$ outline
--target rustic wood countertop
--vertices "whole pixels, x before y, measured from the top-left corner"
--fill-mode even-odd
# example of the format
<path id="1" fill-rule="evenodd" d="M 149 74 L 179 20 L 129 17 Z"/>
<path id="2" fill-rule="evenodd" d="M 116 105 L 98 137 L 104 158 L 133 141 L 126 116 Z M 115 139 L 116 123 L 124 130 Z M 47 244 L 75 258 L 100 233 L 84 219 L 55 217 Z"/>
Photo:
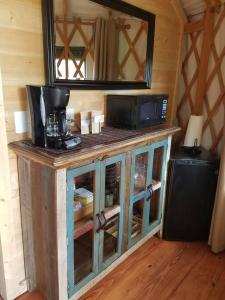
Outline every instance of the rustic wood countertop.
<path id="1" fill-rule="evenodd" d="M 68 168 L 80 164 L 84 161 L 99 159 L 103 159 L 113 153 L 127 151 L 131 148 L 139 145 L 143 143 L 147 144 L 152 142 L 174 134 L 181 129 L 178 127 L 174 127 L 163 125 L 141 130 L 128 130 L 105 127 L 100 134 L 81 135 L 77 132 L 76 136 L 81 136 L 82 143 L 72 150 L 63 150 L 47 149 L 35 146 L 32 144 L 31 140 L 26 140 L 10 143 L 9 147 L 14 150 L 16 154 L 48 166 L 52 168 Z"/>

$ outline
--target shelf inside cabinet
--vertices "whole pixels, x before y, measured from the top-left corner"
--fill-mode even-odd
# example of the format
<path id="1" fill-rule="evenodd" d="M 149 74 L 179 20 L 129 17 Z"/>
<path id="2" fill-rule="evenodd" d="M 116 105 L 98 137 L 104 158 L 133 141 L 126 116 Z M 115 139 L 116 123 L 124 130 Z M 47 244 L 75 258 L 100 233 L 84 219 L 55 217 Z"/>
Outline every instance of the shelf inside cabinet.
<path id="1" fill-rule="evenodd" d="M 156 190 L 160 189 L 162 184 L 161 185 L 161 181 L 158 181 L 154 179 L 152 181 L 153 191 L 157 191 Z"/>
<path id="2" fill-rule="evenodd" d="M 82 219 L 88 215 L 91 215 L 89 214 L 93 213 L 93 203 L 90 203 L 86 205 L 75 211 L 74 212 L 74 221 L 76 222 Z"/>
<path id="3" fill-rule="evenodd" d="M 74 239 L 76 239 L 93 229 L 94 223 L 92 216 L 92 214 L 88 215 L 84 218 L 78 221 L 75 221 L 74 226 Z"/>
<path id="4" fill-rule="evenodd" d="M 115 206 L 105 208 L 105 211 L 104 209 L 106 219 L 109 219 L 115 215 L 120 213 L 120 205 L 113 205 Z"/>
<path id="5" fill-rule="evenodd" d="M 141 233 L 142 229 L 142 221 L 141 217 L 135 216 L 134 217 L 133 215 L 132 226 L 131 238 L 135 238 L 134 237 Z"/>

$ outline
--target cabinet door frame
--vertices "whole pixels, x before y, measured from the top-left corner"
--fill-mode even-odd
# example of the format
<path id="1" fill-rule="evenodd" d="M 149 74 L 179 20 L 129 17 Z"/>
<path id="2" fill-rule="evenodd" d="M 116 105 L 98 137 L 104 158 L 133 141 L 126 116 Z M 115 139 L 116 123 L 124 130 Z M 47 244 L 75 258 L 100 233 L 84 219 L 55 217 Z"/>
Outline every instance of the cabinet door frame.
<path id="1" fill-rule="evenodd" d="M 151 208 L 151 200 L 146 203 L 146 212 L 145 221 L 146 219 L 145 228 L 145 234 L 147 234 L 160 224 L 162 219 L 162 213 L 163 201 L 165 190 L 165 182 L 166 178 L 165 177 L 166 173 L 167 159 L 168 141 L 167 139 L 151 144 L 150 146 L 150 150 L 151 164 L 149 165 L 150 171 L 150 184 L 154 178 L 152 177 L 153 171 L 153 166 L 154 156 L 155 150 L 162 147 L 163 149 L 162 165 L 161 176 L 161 184 L 159 198 L 159 208 L 157 220 L 156 219 L 153 223 L 149 224 L 148 219 L 149 221 L 149 216 Z"/>
<path id="2" fill-rule="evenodd" d="M 68 292 L 69 298 L 72 296 L 80 289 L 84 286 L 91 280 L 98 275 L 99 271 L 99 254 L 98 250 L 99 240 L 99 235 L 96 231 L 96 229 L 99 225 L 96 216 L 96 214 L 100 212 L 100 161 L 84 166 L 73 169 L 67 170 L 67 200 L 66 198 L 67 206 L 67 257 L 68 279 Z M 94 182 L 95 186 L 94 209 L 93 215 L 94 219 L 94 224 L 93 229 L 94 233 L 93 242 L 93 271 L 83 279 L 77 284 L 75 284 L 74 279 L 75 278 L 74 273 L 74 208 L 73 204 L 74 200 L 74 177 L 93 171 L 95 172 L 95 180 Z"/>
<path id="3" fill-rule="evenodd" d="M 146 230 L 146 220 L 145 222 L 146 207 L 147 187 L 150 183 L 151 177 L 149 165 L 149 160 L 151 160 L 150 151 L 150 147 L 148 146 L 142 146 L 144 147 L 137 148 L 133 150 L 132 149 L 131 158 L 131 176 L 130 191 L 129 200 L 130 198 L 128 217 L 128 232 L 127 245 L 128 249 L 131 247 L 144 237 Z M 148 157 L 147 172 L 146 183 L 145 190 L 140 192 L 136 195 L 134 195 L 135 180 L 134 181 L 135 171 L 135 163 L 137 155 L 144 154 L 142 153 L 147 153 Z M 142 229 L 142 233 L 138 236 L 132 239 L 131 238 L 132 227 L 133 209 L 133 204 L 143 199 L 144 201 L 143 212 Z"/>
<path id="4" fill-rule="evenodd" d="M 109 258 L 104 262 L 103 263 L 103 258 L 104 236 L 104 231 L 102 230 L 100 231 L 100 235 L 99 258 L 99 270 L 100 272 L 104 270 L 105 269 L 117 259 L 122 253 L 123 228 L 124 222 L 124 213 L 125 197 L 125 193 L 126 171 L 126 153 L 124 153 L 114 156 L 113 156 L 102 161 L 101 162 L 101 188 L 100 207 L 100 211 L 104 211 L 105 207 L 105 183 L 106 167 L 109 165 L 116 163 L 121 162 L 121 166 L 120 187 L 120 196 L 119 194 L 120 205 L 119 229 L 118 234 L 119 234 L 117 244 L 118 252 Z"/>

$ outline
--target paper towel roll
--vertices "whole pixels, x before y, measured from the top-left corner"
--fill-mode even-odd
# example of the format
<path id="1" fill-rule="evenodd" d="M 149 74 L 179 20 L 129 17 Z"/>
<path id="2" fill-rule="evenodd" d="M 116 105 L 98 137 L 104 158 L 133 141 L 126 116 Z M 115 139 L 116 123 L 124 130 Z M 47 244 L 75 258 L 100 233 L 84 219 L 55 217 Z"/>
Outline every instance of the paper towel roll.
<path id="1" fill-rule="evenodd" d="M 193 147 L 195 143 L 196 139 L 197 141 L 197 146 L 200 146 L 201 142 L 202 135 L 203 121 L 203 116 L 199 116 L 191 115 L 188 125 L 184 142 L 184 146 L 189 147 Z"/>

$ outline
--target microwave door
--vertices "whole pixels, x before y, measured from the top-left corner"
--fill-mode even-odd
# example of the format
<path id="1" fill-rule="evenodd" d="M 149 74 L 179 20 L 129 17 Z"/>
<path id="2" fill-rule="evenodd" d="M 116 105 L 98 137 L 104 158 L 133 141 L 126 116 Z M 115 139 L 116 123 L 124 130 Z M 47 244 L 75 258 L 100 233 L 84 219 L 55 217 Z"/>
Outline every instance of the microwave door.
<path id="1" fill-rule="evenodd" d="M 152 100 L 150 101 L 139 101 L 138 110 L 138 126 L 139 128 L 144 127 L 146 127 L 153 124 L 156 124 L 161 121 L 159 119 L 160 103 L 157 101 Z"/>

